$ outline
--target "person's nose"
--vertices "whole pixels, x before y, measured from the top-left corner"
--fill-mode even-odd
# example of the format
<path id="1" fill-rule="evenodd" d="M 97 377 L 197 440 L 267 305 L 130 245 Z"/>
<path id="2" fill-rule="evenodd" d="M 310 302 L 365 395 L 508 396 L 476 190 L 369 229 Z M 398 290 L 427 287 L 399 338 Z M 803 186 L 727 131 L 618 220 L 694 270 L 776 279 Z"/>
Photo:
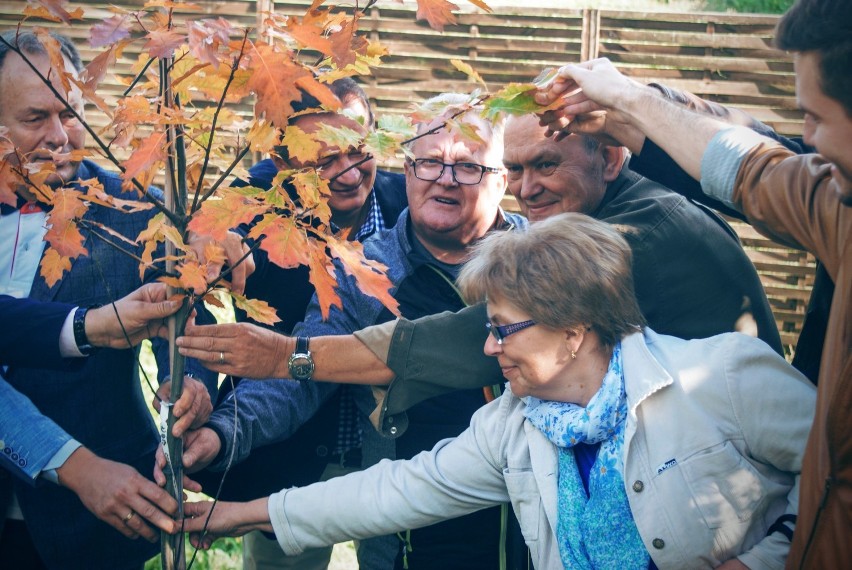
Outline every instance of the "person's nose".
<path id="1" fill-rule="evenodd" d="M 444 165 L 443 171 L 439 177 L 435 182 L 440 185 L 444 186 L 453 187 L 458 185 L 454 178 L 452 165 Z"/>
<path id="2" fill-rule="evenodd" d="M 354 186 L 359 184 L 362 176 L 360 171 L 356 165 L 359 162 L 346 155 L 344 155 L 335 161 L 338 171 L 332 175 L 334 183 L 345 186 Z"/>
<path id="3" fill-rule="evenodd" d="M 489 333 L 487 336 L 484 346 L 484 353 L 488 356 L 496 356 L 502 353 L 502 345 L 498 343 L 497 339 L 493 335 Z"/>
<path id="4" fill-rule="evenodd" d="M 57 114 L 51 116 L 44 124 L 44 130 L 42 140 L 44 147 L 53 151 L 62 149 L 68 144 L 69 138 L 66 128 L 60 116 Z"/>
<path id="5" fill-rule="evenodd" d="M 535 175 L 531 170 L 525 170 L 521 178 L 519 191 L 516 197 L 519 199 L 528 199 L 533 197 L 540 193 L 540 188 Z"/>

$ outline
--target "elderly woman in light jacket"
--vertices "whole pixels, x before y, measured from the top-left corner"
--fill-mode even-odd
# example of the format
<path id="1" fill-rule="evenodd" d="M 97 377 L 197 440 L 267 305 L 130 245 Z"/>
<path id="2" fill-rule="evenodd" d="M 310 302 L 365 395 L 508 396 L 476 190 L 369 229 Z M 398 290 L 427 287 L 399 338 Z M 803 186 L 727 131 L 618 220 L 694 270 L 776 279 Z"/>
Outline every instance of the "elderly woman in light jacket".
<path id="1" fill-rule="evenodd" d="M 285 552 L 296 554 L 304 549 L 422 526 L 510 500 L 537 568 L 694 568 L 723 566 L 733 568 L 782 568 L 795 522 L 801 459 L 814 409 L 813 386 L 761 341 L 734 333 L 690 341 L 659 335 L 645 327 L 634 296 L 629 248 L 621 236 L 608 225 L 579 214 L 564 214 L 536 224 L 527 232 L 498 233 L 484 239 L 458 280 L 469 301 L 487 298 L 490 332 L 484 351 L 498 359 L 509 385 L 505 394 L 475 413 L 468 430 L 407 461 L 386 461 L 358 473 L 246 503 L 218 503 L 204 535 L 200 535 L 213 503 L 186 504 L 186 527 L 196 544 L 207 547 L 217 535 L 240 535 L 254 529 L 273 531 Z"/>

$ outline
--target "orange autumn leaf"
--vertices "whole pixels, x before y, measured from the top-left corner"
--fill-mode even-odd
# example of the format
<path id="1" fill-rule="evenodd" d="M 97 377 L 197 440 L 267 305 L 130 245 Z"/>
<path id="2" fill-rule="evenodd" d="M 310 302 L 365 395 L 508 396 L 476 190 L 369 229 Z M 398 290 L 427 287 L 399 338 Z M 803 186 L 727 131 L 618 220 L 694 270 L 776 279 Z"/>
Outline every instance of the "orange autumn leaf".
<path id="1" fill-rule="evenodd" d="M 457 5 L 445 0 L 417 0 L 418 8 L 415 16 L 419 20 L 426 20 L 432 28 L 439 31 L 443 31 L 445 25 L 450 24 L 456 24 L 457 20 L 452 11 L 460 9 Z"/>
<path id="2" fill-rule="evenodd" d="M 196 261 L 192 260 L 187 260 L 178 266 L 177 270 L 180 276 L 179 279 L 180 287 L 186 290 L 190 290 L 197 294 L 201 294 L 205 292 L 207 288 L 206 269 Z"/>
<path id="3" fill-rule="evenodd" d="M 329 40 L 332 46 L 332 50 L 331 55 L 335 65 L 340 69 L 356 62 L 357 56 L 359 54 L 363 55 L 369 44 L 366 38 L 356 35 L 358 17 L 356 13 L 356 16 L 330 35 Z"/>
<path id="4" fill-rule="evenodd" d="M 130 41 L 121 41 L 112 46 L 99 54 L 88 64 L 81 74 L 79 78 L 72 77 L 70 81 L 74 82 L 81 91 L 86 99 L 94 104 L 108 116 L 112 117 L 113 111 L 112 106 L 107 104 L 105 100 L 98 94 L 97 90 L 104 78 L 109 67 L 113 65 L 117 57 L 123 50 Z"/>
<path id="5" fill-rule="evenodd" d="M 307 92 L 318 100 L 326 110 L 337 111 L 341 109 L 341 103 L 329 88 L 315 79 L 312 75 L 308 74 L 296 79 L 296 85 Z"/>
<path id="6" fill-rule="evenodd" d="M 133 213 L 150 210 L 155 206 L 153 204 L 144 200 L 131 200 L 121 199 L 109 194 L 104 191 L 103 186 L 96 178 L 79 181 L 80 187 L 86 187 L 86 193 L 84 197 L 86 201 L 94 203 L 128 213 Z"/>
<path id="7" fill-rule="evenodd" d="M 232 292 L 231 295 L 234 301 L 236 307 L 246 312 L 248 317 L 258 322 L 269 325 L 273 325 L 281 320 L 277 315 L 276 310 L 264 301 L 253 299 L 248 299 L 243 296 Z"/>
<path id="8" fill-rule="evenodd" d="M 335 306 L 342 310 L 342 303 L 335 290 L 337 286 L 334 267 L 325 252 L 325 243 L 311 242 L 309 253 L 309 281 L 315 288 L 323 320 L 328 319 L 331 306 Z"/>
<path id="9" fill-rule="evenodd" d="M 153 255 L 159 243 L 165 239 L 163 229 L 167 227 L 166 219 L 164 213 L 159 213 L 150 219 L 146 228 L 136 238 L 137 243 L 144 244 L 139 270 L 140 270 L 140 279 L 144 278 L 144 274 L 147 268 L 153 264 Z"/>
<path id="10" fill-rule="evenodd" d="M 40 265 L 40 273 L 45 280 L 48 287 L 52 287 L 61 279 L 63 274 L 71 268 L 71 262 L 70 258 L 61 256 L 56 250 L 49 248 L 45 252 Z"/>
<path id="11" fill-rule="evenodd" d="M 49 58 L 51 63 L 51 69 L 49 73 L 49 78 L 54 79 L 58 77 L 66 95 L 71 91 L 71 86 L 70 75 L 66 70 L 66 63 L 65 58 L 61 51 L 61 45 L 45 28 L 37 27 L 33 30 L 47 52 Z"/>
<path id="12" fill-rule="evenodd" d="M 65 8 L 68 2 L 67 0 L 33 0 L 33 2 L 39 6 L 33 6 L 29 5 L 24 9 L 24 17 L 37 17 L 56 22 L 61 22 L 65 24 L 70 24 L 72 20 L 77 20 L 82 19 L 84 13 L 81 8 L 77 8 L 69 13 Z"/>
<path id="13" fill-rule="evenodd" d="M 145 138 L 131 156 L 124 164 L 125 170 L 122 174 L 123 180 L 128 181 L 135 177 L 139 174 L 148 170 L 155 164 L 164 160 L 166 155 L 165 151 L 166 139 L 165 131 L 155 131 L 149 136 Z"/>
<path id="14" fill-rule="evenodd" d="M 270 262 L 284 268 L 292 268 L 307 264 L 309 260 L 308 255 L 308 241 L 304 231 L 298 227 L 295 221 L 290 218 L 286 218 L 272 214 L 268 214 L 252 228 L 248 235 L 249 238 L 258 239 L 263 235 L 265 236 L 259 247 L 268 253 Z"/>
<path id="15" fill-rule="evenodd" d="M 81 193 L 77 190 L 65 189 L 59 189 L 54 194 L 52 202 L 53 207 L 48 216 L 46 223 L 49 228 L 43 239 L 62 256 L 71 258 L 88 254 L 87 249 L 83 245 L 84 239 L 77 225 L 77 220 L 86 213 L 88 206 L 83 202 Z"/>
<path id="16" fill-rule="evenodd" d="M 468 2 L 472 4 L 489 13 L 493 12 L 492 8 L 486 4 L 483 0 L 468 0 Z"/>
<path id="17" fill-rule="evenodd" d="M 368 259 L 364 257 L 362 244 L 355 242 L 351 242 L 328 237 L 328 246 L 334 256 L 340 260 L 345 271 L 349 275 L 354 277 L 360 291 L 377 299 L 395 315 L 399 316 L 399 302 L 389 293 L 393 285 L 386 275 L 387 267 L 377 261 Z"/>
<path id="18" fill-rule="evenodd" d="M 324 17 L 322 17 L 320 12 L 313 12 L 309 11 L 300 21 L 297 17 L 290 17 L 285 21 L 284 30 L 295 40 L 302 46 L 314 49 L 329 57 L 332 52 L 332 45 L 330 40 L 324 36 Z"/>
<path id="19" fill-rule="evenodd" d="M 288 55 L 277 51 L 271 45 L 261 44 L 255 44 L 250 51 L 250 65 L 254 72 L 248 80 L 248 86 L 257 98 L 255 107 L 258 117 L 264 117 L 274 125 L 284 126 L 293 111 L 291 103 L 295 100 L 301 100 L 301 94 L 296 84 L 296 80 L 303 77 L 310 77 L 310 72 L 293 62 Z"/>
<path id="20" fill-rule="evenodd" d="M 14 144 L 7 138 L 8 128 L 0 125 L 0 203 L 4 203 L 12 206 L 16 205 L 17 197 L 16 191 L 23 181 L 16 167 L 17 163 L 17 157 Z"/>
<path id="21" fill-rule="evenodd" d="M 263 204 L 259 204 L 235 192 L 224 191 L 219 199 L 210 199 L 204 202 L 201 207 L 193 216 L 188 225 L 189 230 L 204 236 L 209 236 L 218 241 L 223 241 L 228 231 L 238 226 L 249 222 L 259 215 L 265 212 L 267 208 Z"/>

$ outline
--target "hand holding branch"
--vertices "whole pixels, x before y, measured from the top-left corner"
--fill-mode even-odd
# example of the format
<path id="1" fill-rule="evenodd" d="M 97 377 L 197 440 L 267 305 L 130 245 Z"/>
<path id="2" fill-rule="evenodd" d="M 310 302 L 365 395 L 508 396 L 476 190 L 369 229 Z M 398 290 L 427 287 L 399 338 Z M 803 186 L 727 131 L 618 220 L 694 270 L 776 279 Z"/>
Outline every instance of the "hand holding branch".
<path id="1" fill-rule="evenodd" d="M 189 430 L 184 437 L 184 452 L 182 460 L 185 471 L 190 473 L 199 471 L 209 465 L 217 456 L 221 448 L 221 442 L 216 432 L 209 428 L 202 427 L 196 430 Z M 161 445 L 156 452 L 154 471 L 154 479 L 158 485 L 163 486 L 167 483 L 164 470 L 167 464 L 165 455 Z M 184 487 L 193 491 L 200 491 L 202 487 L 196 482 L 186 477 L 184 477 Z"/>
<path id="2" fill-rule="evenodd" d="M 152 283 L 144 285 L 112 304 L 90 310 L 86 315 L 85 325 L 87 338 L 95 346 L 123 349 L 128 347 L 128 338 L 131 345 L 135 346 L 145 339 L 157 336 L 167 338 L 166 317 L 175 313 L 180 307 L 183 301 L 179 298 L 167 298 L 167 286 L 161 283 Z"/>
<path id="3" fill-rule="evenodd" d="M 151 542 L 156 542 L 159 537 L 159 529 L 173 534 L 181 527 L 171 518 L 176 514 L 178 505 L 168 493 L 144 477 L 130 466 L 99 457 L 86 448 L 82 447 L 76 450 L 57 471 L 60 484 L 74 491 L 86 507 L 97 517 L 112 526 L 128 538 L 142 537 Z"/>
<path id="4" fill-rule="evenodd" d="M 209 392 L 204 384 L 198 380 L 188 375 L 184 377 L 183 390 L 181 396 L 172 408 L 172 413 L 176 418 L 172 431 L 172 435 L 177 438 L 181 437 L 188 429 L 196 429 L 204 425 L 212 412 L 213 408 Z M 169 380 L 162 383 L 157 390 L 157 394 L 152 403 L 153 407 L 159 412 L 161 406 L 160 401 L 169 401 L 171 381 Z"/>

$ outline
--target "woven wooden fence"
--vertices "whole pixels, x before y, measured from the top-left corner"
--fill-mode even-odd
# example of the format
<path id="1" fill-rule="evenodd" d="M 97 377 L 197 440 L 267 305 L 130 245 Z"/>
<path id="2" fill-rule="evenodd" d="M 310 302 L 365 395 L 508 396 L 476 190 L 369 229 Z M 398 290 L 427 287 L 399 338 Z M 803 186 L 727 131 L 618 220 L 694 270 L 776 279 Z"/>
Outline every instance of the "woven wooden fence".
<path id="1" fill-rule="evenodd" d="M 742 108 L 783 134 L 795 136 L 801 133 L 801 114 L 796 108 L 791 57 L 772 48 L 772 39 L 777 17 L 727 14 L 606 11 L 501 7 L 487 14 L 465 5 L 456 24 L 440 33 L 415 20 L 413 1 L 402 5 L 386 1 L 372 8 L 360 22 L 360 31 L 386 46 L 390 53 L 372 75 L 361 79 L 377 113 L 409 113 L 411 104 L 445 91 L 469 91 L 477 87 L 451 65 L 449 59 L 460 59 L 474 66 L 493 91 L 511 82 L 527 82 L 544 68 L 596 57 L 609 57 L 626 73 L 641 82 L 659 82 L 690 91 L 708 99 Z M 761 275 L 785 343 L 795 344 L 813 278 L 814 260 L 806 254 L 779 247 L 742 223 L 734 225 Z M 268 11 L 296 15 L 303 14 L 311 0 L 234 0 L 198 3 L 202 11 L 189 14 L 191 18 L 222 17 L 244 26 L 262 27 L 262 14 Z M 90 24 L 109 16 L 108 6 L 141 7 L 143 1 L 117 0 L 110 2 L 75 2 L 86 9 L 87 22 L 60 30 L 79 42 L 84 61 L 95 55 L 85 42 Z M 24 4 L 23 0 L 0 2 L 0 29 L 14 27 Z M 117 66 L 126 72 L 139 53 L 129 48 Z M 117 95 L 123 89 L 117 82 L 106 83 L 103 91 Z M 251 107 L 245 106 L 238 110 L 251 114 Z M 94 124 L 103 120 L 93 115 Z"/>

